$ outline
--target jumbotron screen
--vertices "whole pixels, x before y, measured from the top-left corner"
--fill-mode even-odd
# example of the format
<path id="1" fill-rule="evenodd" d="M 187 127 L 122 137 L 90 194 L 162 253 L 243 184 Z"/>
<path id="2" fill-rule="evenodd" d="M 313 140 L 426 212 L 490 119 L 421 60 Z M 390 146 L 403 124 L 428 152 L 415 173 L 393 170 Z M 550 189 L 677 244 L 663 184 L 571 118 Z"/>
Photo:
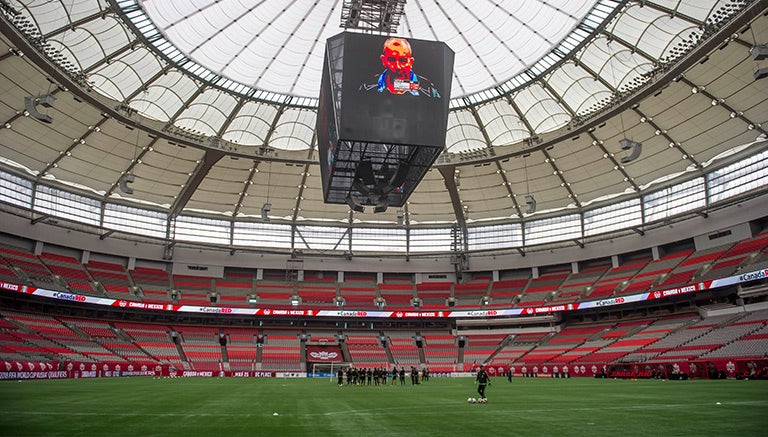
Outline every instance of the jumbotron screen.
<path id="1" fill-rule="evenodd" d="M 318 140 L 326 203 L 343 203 L 349 193 L 341 193 L 345 186 L 349 187 L 355 178 L 355 163 L 366 162 L 366 170 L 372 167 L 373 175 L 361 175 L 367 181 L 387 179 L 391 181 L 396 168 L 399 173 L 397 192 L 391 191 L 390 204 L 401 204 L 444 148 L 453 69 L 454 53 L 445 43 L 406 38 L 352 33 L 345 32 L 327 39 L 317 124 Z M 370 204 L 375 203 L 364 189 L 361 203 Z M 407 163 L 409 175 L 403 179 L 403 164 Z M 332 187 L 331 180 L 337 177 L 342 178 Z"/>

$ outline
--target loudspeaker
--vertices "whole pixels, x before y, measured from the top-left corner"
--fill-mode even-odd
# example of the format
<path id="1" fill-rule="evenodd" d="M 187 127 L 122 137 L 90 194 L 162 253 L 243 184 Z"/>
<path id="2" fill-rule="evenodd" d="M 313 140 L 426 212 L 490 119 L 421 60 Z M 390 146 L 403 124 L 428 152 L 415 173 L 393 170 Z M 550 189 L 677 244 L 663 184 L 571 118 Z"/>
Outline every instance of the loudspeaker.
<path id="1" fill-rule="evenodd" d="M 386 195 L 382 195 L 382 196 L 378 198 L 376 206 L 374 208 L 374 213 L 378 213 L 385 212 L 387 209 L 389 205 L 389 197 Z"/>
<path id="2" fill-rule="evenodd" d="M 376 182 L 371 161 L 365 160 L 359 162 L 356 168 L 355 175 L 355 180 L 359 180 L 365 184 L 365 185 L 372 186 L 376 184 Z"/>
<path id="3" fill-rule="evenodd" d="M 630 155 L 621 158 L 621 163 L 627 163 L 633 161 L 639 157 L 642 151 L 642 144 L 638 142 L 625 138 L 619 141 L 622 150 L 631 150 Z"/>
<path id="4" fill-rule="evenodd" d="M 363 213 L 366 209 L 361 205 L 350 195 L 349 194 L 346 198 L 347 203 L 352 210 L 358 212 Z"/>
<path id="5" fill-rule="evenodd" d="M 268 215 L 271 210 L 271 203 L 266 202 L 268 203 L 264 203 L 261 210 L 261 214 L 262 220 L 266 221 L 270 221 L 269 217 Z"/>
<path id="6" fill-rule="evenodd" d="M 32 116 L 43 122 L 48 123 L 52 123 L 52 117 L 49 115 L 40 113 L 36 108 L 37 104 L 39 103 L 47 107 L 51 107 L 52 103 L 55 98 L 51 94 L 47 94 L 37 98 L 30 96 L 25 97 L 24 101 L 25 105 L 25 110 Z"/>
<path id="7" fill-rule="evenodd" d="M 529 214 L 533 214 L 536 210 L 536 201 L 532 195 L 527 194 L 523 197 L 525 198 L 525 203 L 529 206 L 527 211 L 524 213 Z"/>
<path id="8" fill-rule="evenodd" d="M 388 182 L 388 185 L 393 189 L 397 189 L 401 187 L 405 181 L 410 170 L 410 165 L 405 161 L 400 161 L 394 173 Z"/>
<path id="9" fill-rule="evenodd" d="M 750 48 L 750 53 L 754 61 L 760 61 L 768 58 L 768 45 L 755 45 Z"/>
<path id="10" fill-rule="evenodd" d="M 135 175 L 130 173 L 126 173 L 119 178 L 118 182 L 118 186 L 121 191 L 126 194 L 131 195 L 134 193 L 133 189 L 127 185 L 130 183 L 133 183 L 135 180 Z"/>

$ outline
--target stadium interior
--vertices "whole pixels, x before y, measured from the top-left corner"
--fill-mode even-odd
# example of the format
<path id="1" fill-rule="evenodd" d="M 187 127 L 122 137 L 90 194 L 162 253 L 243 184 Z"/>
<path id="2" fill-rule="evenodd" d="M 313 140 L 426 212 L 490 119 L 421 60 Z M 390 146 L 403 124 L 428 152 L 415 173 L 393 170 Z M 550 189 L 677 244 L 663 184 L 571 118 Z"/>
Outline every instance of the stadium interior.
<path id="1" fill-rule="evenodd" d="M 511 2 L 488 2 L 473 13 L 451 4 L 432 16 L 418 12 L 418 2 L 315 2 L 303 16 L 241 13 L 207 35 L 200 14 L 173 2 L 77 0 L 73 4 L 0 1 L 0 359 L 6 371 L 159 372 L 164 375 L 302 374 L 329 362 L 362 368 L 418 367 L 439 373 L 467 373 L 486 363 L 494 372 L 536 377 L 707 378 L 768 377 L 768 79 L 768 1 L 527 1 L 513 14 Z M 444 147 L 402 206 L 367 213 L 343 202 L 324 203 L 315 123 L 325 40 L 341 30 L 444 41 L 456 54 Z M 248 45 L 236 33 L 242 27 L 262 30 Z M 382 4 L 394 7 L 386 13 L 371 19 Z M 217 1 L 198 10 L 217 13 Z"/>

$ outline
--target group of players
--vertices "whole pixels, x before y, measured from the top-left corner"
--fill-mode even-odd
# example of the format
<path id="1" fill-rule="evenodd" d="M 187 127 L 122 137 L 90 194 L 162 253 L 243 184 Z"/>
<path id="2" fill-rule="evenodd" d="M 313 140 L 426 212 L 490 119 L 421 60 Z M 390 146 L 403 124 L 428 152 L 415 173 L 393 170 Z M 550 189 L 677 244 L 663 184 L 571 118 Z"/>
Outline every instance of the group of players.
<path id="1" fill-rule="evenodd" d="M 411 366 L 410 372 L 406 372 L 405 367 L 398 369 L 396 366 L 388 370 L 380 367 L 374 368 L 360 369 L 353 367 L 342 369 L 337 373 L 337 382 L 338 386 L 349 385 L 373 385 L 377 386 L 382 385 L 387 385 L 389 380 L 391 385 L 396 385 L 399 380 L 401 386 L 406 384 L 406 374 L 409 373 L 412 385 L 416 385 L 423 381 L 428 381 L 429 377 L 429 368 L 424 368 L 420 370 L 413 366 Z"/>
<path id="2" fill-rule="evenodd" d="M 365 385 L 376 385 L 374 386 L 386 385 L 389 380 L 391 385 L 396 385 L 399 380 L 400 385 L 405 385 L 406 371 L 402 366 L 399 370 L 396 366 L 389 370 L 380 367 L 374 368 L 360 369 L 353 367 L 349 367 L 346 369 L 340 369 L 337 373 L 337 383 L 340 388 L 345 385 L 352 385 L 356 386 Z M 491 381 L 483 366 L 480 365 L 475 376 L 475 381 L 480 402 L 485 403 L 487 400 L 485 393 L 487 386 L 491 384 Z M 427 382 L 429 378 L 429 368 L 424 368 L 420 370 L 411 365 L 410 376 L 412 385 L 416 385 L 420 383 L 420 379 Z"/>

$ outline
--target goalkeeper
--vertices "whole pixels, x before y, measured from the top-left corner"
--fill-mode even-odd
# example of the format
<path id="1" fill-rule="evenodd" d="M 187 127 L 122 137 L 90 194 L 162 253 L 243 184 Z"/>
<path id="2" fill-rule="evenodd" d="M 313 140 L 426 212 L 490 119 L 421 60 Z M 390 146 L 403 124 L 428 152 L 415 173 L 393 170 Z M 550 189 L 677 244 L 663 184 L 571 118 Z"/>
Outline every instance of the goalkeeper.
<path id="1" fill-rule="evenodd" d="M 491 384 L 489 376 L 482 365 L 477 372 L 475 383 L 479 385 L 478 386 L 477 391 L 480 397 L 479 401 L 484 402 L 488 401 L 485 395 L 486 386 Z"/>

